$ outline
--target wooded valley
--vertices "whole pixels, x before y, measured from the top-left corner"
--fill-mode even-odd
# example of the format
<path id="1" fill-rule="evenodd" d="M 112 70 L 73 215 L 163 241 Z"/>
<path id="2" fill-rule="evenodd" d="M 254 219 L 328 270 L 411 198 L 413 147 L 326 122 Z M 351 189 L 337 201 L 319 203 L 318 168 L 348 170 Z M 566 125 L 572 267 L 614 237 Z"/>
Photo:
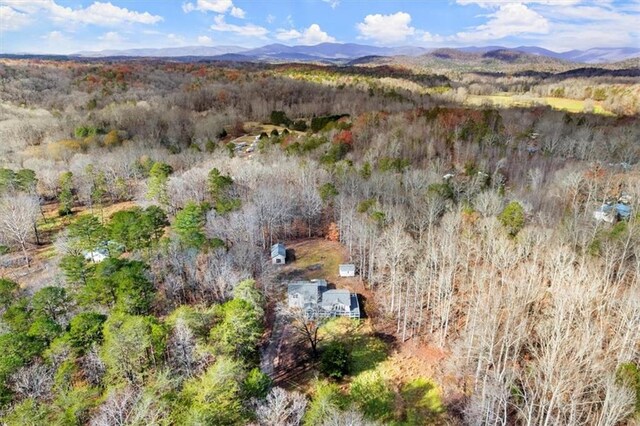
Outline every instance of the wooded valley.
<path id="1" fill-rule="evenodd" d="M 340 66 L 128 59 L 74 60 L 1 58 L 0 64 L 0 423 L 8 425 L 425 425 L 620 425 L 640 422 L 640 92 L 635 66 L 590 76 L 588 72 L 519 63 L 498 73 L 467 67 L 378 61 Z M 361 319 L 312 318 L 284 307 L 289 281 L 316 278 L 358 294 Z M 278 242 L 287 244 L 287 266 L 272 264 L 269 249 Z M 337 264 L 355 264 L 356 278 L 339 278 Z"/>

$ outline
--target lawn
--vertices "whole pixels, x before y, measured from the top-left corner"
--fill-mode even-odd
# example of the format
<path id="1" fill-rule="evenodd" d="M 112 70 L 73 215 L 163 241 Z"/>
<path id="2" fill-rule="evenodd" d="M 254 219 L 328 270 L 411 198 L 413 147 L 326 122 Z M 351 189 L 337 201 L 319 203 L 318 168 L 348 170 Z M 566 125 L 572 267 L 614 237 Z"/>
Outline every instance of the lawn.
<path id="1" fill-rule="evenodd" d="M 431 379 L 423 376 L 429 369 L 420 364 L 424 359 L 416 359 L 414 354 L 410 354 L 398 347 L 392 342 L 388 342 L 375 332 L 370 320 L 356 321 L 344 318 L 339 318 L 328 322 L 321 329 L 322 342 L 320 348 L 321 352 L 332 341 L 341 341 L 350 354 L 349 374 L 342 382 L 343 388 L 348 397 L 371 419 L 395 426 L 411 426 L 446 423 L 446 411 L 443 404 L 441 388 Z"/>
<path id="2" fill-rule="evenodd" d="M 480 106 L 486 104 L 491 104 L 500 107 L 508 108 L 509 107 L 530 107 L 536 105 L 542 105 L 549 106 L 555 109 L 576 113 L 584 112 L 585 105 L 585 101 L 573 99 L 553 97 L 535 97 L 521 96 L 510 94 L 497 94 L 493 95 L 469 95 L 465 102 L 467 105 Z M 593 112 L 598 114 L 609 115 L 613 115 L 612 113 L 604 109 L 600 102 L 593 102 Z"/>
<path id="3" fill-rule="evenodd" d="M 293 275 L 302 279 L 309 279 L 322 278 L 332 283 L 339 281 L 339 264 L 342 263 L 345 256 L 343 247 L 337 242 L 334 242 L 317 238 L 313 239 L 305 239 L 286 244 L 291 253 L 295 255 L 295 259 L 283 268 L 283 272 L 289 275 Z"/>
<path id="4" fill-rule="evenodd" d="M 584 107 L 585 101 L 572 99 L 552 97 L 545 97 L 544 99 L 547 104 L 553 108 L 556 109 L 564 110 L 575 113 L 584 112 Z M 598 114 L 609 115 L 613 115 L 612 113 L 604 109 L 600 102 L 593 102 L 593 112 Z"/>

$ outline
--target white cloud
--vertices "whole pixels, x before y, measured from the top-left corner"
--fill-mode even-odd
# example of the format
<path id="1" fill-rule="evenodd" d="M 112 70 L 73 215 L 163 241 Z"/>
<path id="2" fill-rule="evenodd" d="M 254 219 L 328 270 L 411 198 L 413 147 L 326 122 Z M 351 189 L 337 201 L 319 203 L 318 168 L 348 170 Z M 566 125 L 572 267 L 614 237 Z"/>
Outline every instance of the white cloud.
<path id="1" fill-rule="evenodd" d="M 288 41 L 300 38 L 302 35 L 300 32 L 294 29 L 287 30 L 283 29 L 278 29 L 275 36 L 278 40 L 284 41 Z"/>
<path id="2" fill-rule="evenodd" d="M 204 36 L 200 36 L 197 38 L 198 44 L 203 45 L 211 45 L 213 44 L 213 40 L 210 37 L 206 36 L 202 35 Z"/>
<path id="3" fill-rule="evenodd" d="M 509 3 L 513 4 L 518 3 L 524 4 L 528 3 L 532 4 L 555 5 L 571 5 L 580 3 L 584 0 L 520 0 L 516 2 L 512 0 L 456 0 L 456 4 L 465 5 L 475 4 L 481 7 L 486 8 L 495 8 Z"/>
<path id="4" fill-rule="evenodd" d="M 286 30 L 284 29 L 278 29 L 275 36 L 278 40 L 285 41 L 291 41 L 295 40 L 297 43 L 305 45 L 313 45 L 328 42 L 334 42 L 337 40 L 321 29 L 321 27 L 317 24 L 312 24 L 301 32 L 295 29 Z"/>
<path id="5" fill-rule="evenodd" d="M 276 19 L 276 17 L 274 15 L 270 14 L 268 14 L 266 18 L 266 22 L 270 24 L 272 24 Z"/>
<path id="6" fill-rule="evenodd" d="M 222 14 L 226 12 L 234 6 L 232 0 L 197 0 L 196 4 L 191 3 L 187 3 L 183 4 L 183 10 L 186 12 L 196 11 L 207 12 L 213 12 Z"/>
<path id="7" fill-rule="evenodd" d="M 228 13 L 235 18 L 244 19 L 247 13 L 242 9 L 234 5 L 232 0 L 197 0 L 195 4 L 191 2 L 183 3 L 182 8 L 185 13 L 188 13 L 194 11 L 199 11 L 204 13 L 209 12 L 214 12 L 218 14 L 224 14 Z"/>
<path id="8" fill-rule="evenodd" d="M 13 31 L 18 30 L 29 24 L 32 21 L 27 13 L 20 12 L 8 6 L 0 5 L 0 32 L 9 31 Z"/>
<path id="9" fill-rule="evenodd" d="M 4 14 L 9 14 L 9 17 L 21 19 L 23 23 L 31 16 L 39 14 L 56 22 L 66 24 L 91 24 L 101 26 L 113 26 L 127 23 L 146 24 L 156 24 L 164 19 L 160 16 L 151 14 L 147 12 L 139 12 L 116 6 L 109 2 L 95 2 L 84 8 L 73 8 L 61 6 L 53 0 L 3 0 L 8 6 L 2 6 L 3 12 L 3 27 L 4 25 Z"/>
<path id="10" fill-rule="evenodd" d="M 408 37 L 416 34 L 416 29 L 410 26 L 411 20 L 411 15 L 404 12 L 396 12 L 398 13 L 388 15 L 376 14 L 366 16 L 363 22 L 357 24 L 356 27 L 360 34 L 360 38 L 371 39 L 381 43 L 395 43 L 404 41 Z"/>
<path id="11" fill-rule="evenodd" d="M 581 49 L 595 47 L 638 46 L 640 38 L 640 28 L 638 24 L 640 20 L 640 10 L 636 12 L 632 10 L 615 7 L 601 2 L 589 5 L 567 6 L 559 6 L 549 7 L 544 11 L 550 20 L 550 31 L 548 35 L 539 39 L 536 43 L 551 49 L 562 50 Z"/>
<path id="12" fill-rule="evenodd" d="M 336 42 L 335 38 L 331 36 L 327 33 L 323 31 L 318 24 L 313 24 L 303 31 L 302 35 L 299 40 L 300 43 L 310 45 L 328 42 Z"/>
<path id="13" fill-rule="evenodd" d="M 340 3 L 340 0 L 321 0 L 324 2 L 329 4 L 331 8 L 335 9 Z"/>
<path id="14" fill-rule="evenodd" d="M 640 36 L 640 3 L 636 0 L 631 3 L 617 3 L 607 0 L 524 0 L 514 3 L 507 0 L 456 0 L 456 4 L 465 5 L 474 4 L 493 11 L 485 24 L 445 38 L 454 43 L 471 43 L 477 41 L 487 41 L 512 36 L 526 38 L 527 42 L 558 51 L 599 47 L 634 46 L 639 44 Z"/>
<path id="15" fill-rule="evenodd" d="M 495 40 L 502 39 L 506 37 L 527 34 L 545 34 L 549 33 L 550 25 L 548 20 L 543 16 L 537 12 L 520 3 L 506 3 L 501 5 L 495 12 L 488 15 L 490 19 L 484 24 L 477 26 L 470 31 L 460 32 L 455 35 L 456 39 L 461 42 L 469 42 Z"/>
<path id="16" fill-rule="evenodd" d="M 119 33 L 114 31 L 109 31 L 111 32 L 104 33 L 102 36 L 98 37 L 101 40 L 110 43 L 120 43 L 124 41 L 124 39 Z"/>
<path id="17" fill-rule="evenodd" d="M 181 35 L 171 33 L 167 35 L 167 39 L 170 44 L 175 45 L 184 45 L 186 42 L 185 38 Z"/>
<path id="18" fill-rule="evenodd" d="M 125 23 L 153 24 L 163 20 L 162 16 L 152 15 L 147 12 L 142 13 L 133 11 L 116 6 L 109 2 L 95 2 L 86 8 L 72 9 L 58 5 L 53 1 L 49 1 L 44 3 L 54 19 L 62 21 L 71 21 L 85 24 L 104 25 L 115 25 Z"/>
<path id="19" fill-rule="evenodd" d="M 223 15 L 217 15 L 214 19 L 214 24 L 210 26 L 212 30 L 224 32 L 230 32 L 238 34 L 243 36 L 250 37 L 265 37 L 269 32 L 266 28 L 252 24 L 241 25 L 230 24 L 226 22 Z"/>
<path id="20" fill-rule="evenodd" d="M 422 41 L 429 43 L 435 43 L 440 44 L 445 41 L 446 41 L 446 37 L 436 34 L 432 34 L 428 32 L 421 32 L 420 39 Z"/>
<path id="21" fill-rule="evenodd" d="M 65 36 L 62 32 L 58 31 L 52 31 L 41 37 L 41 38 L 46 40 L 51 43 L 57 43 L 64 42 L 68 41 L 68 37 Z"/>
<path id="22" fill-rule="evenodd" d="M 231 10 L 231 16 L 241 19 L 244 19 L 246 14 L 246 12 L 242 9 L 237 7 L 233 7 Z"/>

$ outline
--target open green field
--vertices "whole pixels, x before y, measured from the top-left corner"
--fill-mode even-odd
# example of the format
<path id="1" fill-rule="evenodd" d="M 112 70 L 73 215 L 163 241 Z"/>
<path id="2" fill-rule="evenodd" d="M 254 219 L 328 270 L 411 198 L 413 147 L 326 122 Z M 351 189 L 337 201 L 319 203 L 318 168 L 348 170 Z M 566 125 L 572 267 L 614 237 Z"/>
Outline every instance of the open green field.
<path id="1" fill-rule="evenodd" d="M 464 103 L 469 105 L 478 106 L 489 104 L 504 108 L 513 107 L 529 107 L 535 105 L 549 106 L 555 109 L 562 110 L 574 113 L 585 112 L 585 101 L 573 99 L 553 97 L 528 97 L 509 94 L 498 94 L 494 95 L 469 95 Z M 593 102 L 593 112 L 598 114 L 609 115 L 614 115 L 609 111 L 605 110 L 599 102 Z"/>

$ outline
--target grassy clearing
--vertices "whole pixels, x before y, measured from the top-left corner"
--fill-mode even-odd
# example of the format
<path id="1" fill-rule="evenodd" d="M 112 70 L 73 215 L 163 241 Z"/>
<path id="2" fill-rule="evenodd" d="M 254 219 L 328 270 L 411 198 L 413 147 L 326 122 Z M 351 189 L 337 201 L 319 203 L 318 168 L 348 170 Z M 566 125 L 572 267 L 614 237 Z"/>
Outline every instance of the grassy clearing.
<path id="1" fill-rule="evenodd" d="M 414 425 L 425 424 L 427 420 L 434 421 L 439 415 L 445 411 L 441 397 L 441 392 L 434 382 L 424 378 L 417 378 L 402 386 L 401 394 L 404 405 L 405 417 L 403 423 L 407 425 Z"/>
<path id="2" fill-rule="evenodd" d="M 344 382 L 343 389 L 349 401 L 357 406 L 370 419 L 397 426 L 406 426 L 436 424 L 446 416 L 445 409 L 441 398 L 442 392 L 435 382 L 419 375 L 425 372 L 420 368 L 417 374 L 410 368 L 411 360 L 404 354 L 399 353 L 390 344 L 377 336 L 369 320 L 355 321 L 344 318 L 337 318 L 325 324 L 321 330 L 325 345 L 331 341 L 341 341 L 351 355 L 349 375 Z M 408 368 L 413 371 L 404 371 Z"/>
<path id="3" fill-rule="evenodd" d="M 50 204 L 43 206 L 43 215 L 37 220 L 37 225 L 42 245 L 30 251 L 35 258 L 41 260 L 48 260 L 54 258 L 57 253 L 53 244 L 58 233 L 77 220 L 82 215 L 92 214 L 100 218 L 107 219 L 118 211 L 129 209 L 137 205 L 131 201 L 127 201 L 105 206 L 101 209 L 92 209 L 74 207 L 72 215 L 62 216 L 58 214 L 58 204 Z"/>
<path id="4" fill-rule="evenodd" d="M 388 344 L 376 336 L 369 320 L 357 321 L 345 318 L 336 318 L 323 326 L 322 330 L 322 336 L 326 341 L 335 340 L 339 340 L 343 342 L 347 348 L 351 357 L 349 370 L 351 375 L 355 376 L 365 371 L 375 369 L 378 364 L 386 360 L 389 356 L 390 348 Z"/>
<path id="5" fill-rule="evenodd" d="M 550 106 L 555 109 L 565 110 L 571 112 L 577 113 L 584 112 L 585 106 L 585 101 L 572 99 L 549 97 L 545 97 L 544 99 L 546 103 Z M 614 115 L 614 114 L 604 109 L 600 102 L 593 102 L 593 112 L 597 114 L 608 115 Z"/>
<path id="6" fill-rule="evenodd" d="M 287 249 L 293 250 L 295 254 L 295 261 L 283 268 L 285 272 L 293 273 L 307 279 L 323 278 L 331 282 L 336 282 L 339 278 L 339 274 L 338 267 L 344 258 L 342 246 L 338 243 L 322 239 L 308 239 L 295 242 L 287 245 Z"/>
<path id="7" fill-rule="evenodd" d="M 529 107 L 537 105 L 549 106 L 555 109 L 576 113 L 580 113 L 585 111 L 585 101 L 573 99 L 552 97 L 535 97 L 521 96 L 510 94 L 498 94 L 494 95 L 469 95 L 465 102 L 467 105 L 478 106 L 489 104 L 499 107 L 505 108 L 516 107 Z M 600 102 L 593 102 L 593 112 L 598 114 L 609 115 L 614 114 L 604 109 Z"/>

